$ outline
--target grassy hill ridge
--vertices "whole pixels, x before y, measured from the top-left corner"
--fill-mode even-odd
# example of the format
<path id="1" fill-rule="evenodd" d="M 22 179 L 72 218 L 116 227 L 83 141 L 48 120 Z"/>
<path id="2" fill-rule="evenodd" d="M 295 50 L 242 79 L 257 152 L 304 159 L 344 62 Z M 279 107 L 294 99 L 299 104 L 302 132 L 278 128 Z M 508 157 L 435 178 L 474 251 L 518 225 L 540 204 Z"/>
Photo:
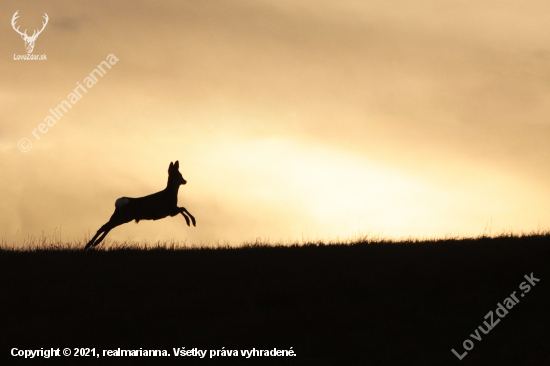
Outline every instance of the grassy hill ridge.
<path id="1" fill-rule="evenodd" d="M 99 349 L 171 349 L 179 347 L 205 349 L 293 349 L 297 357 L 272 357 L 254 358 L 235 357 L 154 359 L 154 363 L 200 364 L 395 365 L 497 364 L 548 365 L 550 360 L 547 346 L 549 339 L 550 271 L 548 267 L 550 235 L 469 239 L 435 240 L 423 242 L 357 243 L 350 245 L 252 246 L 237 248 L 176 250 L 172 249 L 91 251 L 67 250 L 0 251 L 0 321 L 0 362 L 27 364 L 41 361 L 10 357 L 10 348 L 87 347 Z M 485 316 L 514 291 L 519 295 L 519 286 L 531 272 L 540 280 L 487 335 L 481 333 L 481 341 L 469 337 L 483 321 Z M 101 358 L 114 364 L 151 364 L 152 360 L 145 357 Z M 54 364 L 98 364 L 98 359 L 56 358 Z M 450 351 L 464 352 L 463 341 L 471 339 L 474 347 L 461 361 Z"/>

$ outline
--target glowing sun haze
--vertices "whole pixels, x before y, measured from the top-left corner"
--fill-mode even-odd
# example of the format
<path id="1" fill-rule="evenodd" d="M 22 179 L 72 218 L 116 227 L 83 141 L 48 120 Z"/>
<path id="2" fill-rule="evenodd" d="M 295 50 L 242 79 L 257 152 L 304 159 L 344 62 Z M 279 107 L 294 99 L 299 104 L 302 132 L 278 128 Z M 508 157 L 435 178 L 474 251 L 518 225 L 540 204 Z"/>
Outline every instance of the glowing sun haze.
<path id="1" fill-rule="evenodd" d="M 113 213 L 115 200 L 121 196 L 140 197 L 165 188 L 169 162 L 178 160 L 187 184 L 179 189 L 179 205 L 187 208 L 197 219 L 197 228 L 188 228 L 182 216 L 119 226 L 108 235 L 109 239 L 160 240 L 173 238 L 191 243 L 240 242 L 257 238 L 280 240 L 346 238 L 368 233 L 394 237 L 411 236 L 480 235 L 489 222 L 494 233 L 508 228 L 516 232 L 545 229 L 550 225 L 550 172 L 547 168 L 550 150 L 550 3 L 544 1 L 414 0 L 361 1 L 282 0 L 45 2 L 5 0 L 0 8 L 0 201 L 0 236 L 10 243 L 62 229 L 63 239 L 81 238 L 96 231 Z M 37 140 L 31 132 L 111 53 L 119 59 L 62 118 Z M 26 54 L 22 38 L 12 29 L 11 18 L 18 9 L 20 29 L 39 29 L 45 12 L 50 21 L 35 42 L 34 55 L 47 54 L 47 61 L 16 61 L 13 56 Z M 21 153 L 17 143 L 24 137 L 32 141 L 32 150 Z"/>

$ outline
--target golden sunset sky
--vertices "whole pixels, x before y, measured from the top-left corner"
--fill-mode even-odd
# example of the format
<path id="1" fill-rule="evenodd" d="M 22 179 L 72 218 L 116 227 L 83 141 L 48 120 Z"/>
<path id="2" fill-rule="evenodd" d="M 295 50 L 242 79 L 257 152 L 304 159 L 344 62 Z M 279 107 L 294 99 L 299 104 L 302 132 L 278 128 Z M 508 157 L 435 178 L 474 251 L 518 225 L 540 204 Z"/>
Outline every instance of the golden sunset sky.
<path id="1" fill-rule="evenodd" d="M 539 0 L 512 1 L 500 0 L 364 0 L 74 1 L 3 1 L 0 7 L 0 236 L 10 243 L 62 229 L 62 240 L 83 239 L 109 220 L 119 196 L 139 197 L 162 190 L 166 185 L 169 162 L 179 160 L 181 173 L 189 183 L 179 189 L 179 205 L 187 208 L 197 219 L 197 228 L 188 228 L 182 216 L 122 225 L 108 235 L 113 240 L 155 241 L 173 238 L 191 243 L 240 242 L 257 238 L 287 241 L 346 238 L 364 234 L 398 237 L 478 236 L 489 224 L 494 234 L 504 230 L 523 232 L 550 228 L 550 2 Z M 55 125 L 37 139 L 31 132 L 111 53 L 119 60 Z M 39 29 L 45 12 L 50 21 L 37 39 L 33 54 L 48 56 L 46 61 L 14 60 L 14 56 L 27 54 L 23 41 L 10 24 L 16 10 L 21 31 Z M 33 143 L 30 152 L 21 152 L 17 143 L 25 137 Z"/>

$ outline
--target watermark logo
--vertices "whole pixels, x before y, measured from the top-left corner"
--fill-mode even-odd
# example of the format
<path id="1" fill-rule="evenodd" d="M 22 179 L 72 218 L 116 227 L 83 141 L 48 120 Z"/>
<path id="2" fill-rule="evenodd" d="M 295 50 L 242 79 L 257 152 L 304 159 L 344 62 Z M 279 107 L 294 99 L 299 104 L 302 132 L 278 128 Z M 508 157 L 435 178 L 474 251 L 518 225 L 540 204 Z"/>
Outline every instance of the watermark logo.
<path id="1" fill-rule="evenodd" d="M 29 152 L 32 147 L 32 143 L 28 138 L 24 138 L 20 140 L 18 144 L 18 148 L 23 152 Z"/>
<path id="2" fill-rule="evenodd" d="M 19 26 L 16 27 L 16 19 L 20 17 L 18 17 L 18 11 L 16 11 L 12 18 L 11 24 L 14 30 L 19 34 L 20 34 L 25 43 L 25 47 L 28 55 L 14 55 L 14 60 L 45 60 L 47 55 L 34 55 L 32 54 L 35 44 L 36 39 L 42 32 L 46 26 L 49 19 L 47 14 L 45 12 L 45 22 L 42 22 L 42 29 L 38 30 L 34 30 L 32 36 L 27 36 L 27 29 L 23 32 L 19 31 Z"/>
<path id="3" fill-rule="evenodd" d="M 476 328 L 474 334 L 470 334 L 471 338 L 481 343 L 482 338 L 492 330 L 509 312 L 512 308 L 520 302 L 516 295 L 516 291 L 513 291 L 510 296 L 503 300 L 504 305 L 499 302 L 495 311 L 498 318 L 494 316 L 493 311 L 490 311 L 485 315 L 483 324 Z M 527 281 L 522 282 L 519 287 L 523 291 L 519 295 L 523 297 L 541 280 L 534 277 L 533 272 L 529 275 L 525 275 L 524 277 Z M 474 342 L 467 338 L 463 343 L 464 352 L 460 354 L 453 348 L 451 351 L 461 361 L 474 347 Z M 481 330 L 482 333 L 478 332 Z"/>

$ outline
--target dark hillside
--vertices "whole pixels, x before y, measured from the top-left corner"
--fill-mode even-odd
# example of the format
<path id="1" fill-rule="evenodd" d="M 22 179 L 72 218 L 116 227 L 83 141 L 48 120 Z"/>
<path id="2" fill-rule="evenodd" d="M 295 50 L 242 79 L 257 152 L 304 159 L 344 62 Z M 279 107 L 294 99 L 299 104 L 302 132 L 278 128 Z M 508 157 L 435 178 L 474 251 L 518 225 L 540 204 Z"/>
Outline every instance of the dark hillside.
<path id="1" fill-rule="evenodd" d="M 117 364 L 219 364 L 274 365 L 550 365 L 550 268 L 550 236 L 441 241 L 418 243 L 370 244 L 288 247 L 253 247 L 237 249 L 73 251 L 0 252 L 0 364 Z M 57 357 L 45 360 L 9 356 L 13 347 L 24 349 L 90 347 L 101 353 L 105 349 L 164 349 L 171 357 L 107 357 L 93 358 Z M 253 357 L 219 356 L 214 358 L 174 357 L 173 348 L 209 350 L 292 349 L 296 357 Z M 515 291 L 519 301 L 488 334 L 479 333 L 481 341 L 470 338 L 489 311 L 493 310 Z M 520 285 L 531 272 L 540 281 L 521 297 Z M 451 351 L 452 347 L 460 354 L 465 352 L 463 342 L 469 338 L 475 347 L 460 361 Z"/>

